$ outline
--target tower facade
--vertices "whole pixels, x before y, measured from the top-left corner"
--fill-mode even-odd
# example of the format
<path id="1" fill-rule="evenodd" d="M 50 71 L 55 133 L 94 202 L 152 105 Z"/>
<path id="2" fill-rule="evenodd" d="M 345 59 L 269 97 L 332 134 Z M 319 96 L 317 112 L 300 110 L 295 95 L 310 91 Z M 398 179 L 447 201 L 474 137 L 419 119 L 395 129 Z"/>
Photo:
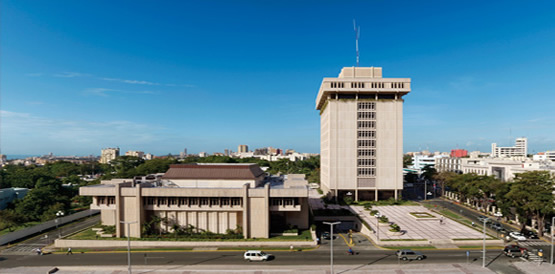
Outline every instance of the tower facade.
<path id="1" fill-rule="evenodd" d="M 403 121 L 402 116 L 403 96 L 410 92 L 410 78 L 382 78 L 382 67 L 347 67 L 342 69 L 338 78 L 324 78 L 321 85 L 316 101 L 316 109 L 320 110 L 321 124 L 321 186 L 323 190 L 338 198 L 349 196 L 356 200 L 380 200 L 392 197 L 397 199 L 403 187 L 402 162 L 403 146 Z"/>

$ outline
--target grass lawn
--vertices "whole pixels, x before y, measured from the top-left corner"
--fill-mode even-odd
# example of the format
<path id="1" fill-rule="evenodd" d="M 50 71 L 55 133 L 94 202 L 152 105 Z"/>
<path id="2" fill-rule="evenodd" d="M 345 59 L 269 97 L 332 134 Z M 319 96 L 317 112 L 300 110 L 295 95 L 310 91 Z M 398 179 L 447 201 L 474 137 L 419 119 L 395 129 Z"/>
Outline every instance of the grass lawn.
<path id="1" fill-rule="evenodd" d="M 482 246 L 458 246 L 459 248 L 464 249 L 481 249 L 484 247 Z M 502 249 L 505 247 L 499 246 L 486 246 L 486 249 Z"/>
<path id="2" fill-rule="evenodd" d="M 312 241 L 310 230 L 301 230 L 298 236 L 277 236 L 269 238 L 243 239 L 234 239 L 202 238 L 188 237 L 180 235 L 176 238 L 170 234 L 166 234 L 159 238 L 130 238 L 131 240 L 136 241 L 236 241 L 240 242 L 251 241 Z M 66 238 L 72 240 L 126 240 L 128 239 L 124 237 L 120 238 L 113 237 L 111 238 L 105 238 L 97 237 L 96 232 L 91 229 L 88 229 L 81 232 Z"/>
<path id="3" fill-rule="evenodd" d="M 390 247 L 384 246 L 384 248 L 395 250 L 405 249 L 420 250 L 427 250 L 436 249 L 436 247 L 432 246 L 398 246 Z"/>
<path id="4" fill-rule="evenodd" d="M 417 218 L 435 218 L 435 216 L 429 213 L 425 212 L 410 212 L 408 213 Z"/>
<path id="5" fill-rule="evenodd" d="M 384 240 L 379 240 L 382 241 L 428 241 L 428 239 L 382 239 Z"/>

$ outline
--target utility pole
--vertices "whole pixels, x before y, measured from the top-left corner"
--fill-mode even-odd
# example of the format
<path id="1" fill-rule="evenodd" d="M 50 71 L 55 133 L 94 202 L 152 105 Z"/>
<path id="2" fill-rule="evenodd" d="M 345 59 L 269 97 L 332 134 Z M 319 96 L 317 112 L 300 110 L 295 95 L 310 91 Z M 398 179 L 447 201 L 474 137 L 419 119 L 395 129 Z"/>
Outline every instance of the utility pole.
<path id="1" fill-rule="evenodd" d="M 127 232 L 128 250 L 128 273 L 131 274 L 132 272 L 131 266 L 130 253 L 130 224 L 134 224 L 138 222 L 135 221 L 131 222 L 120 221 L 120 223 L 128 225 L 127 226 Z"/>
<path id="2" fill-rule="evenodd" d="M 330 226 L 330 240 L 331 244 L 330 251 L 330 264 L 331 274 L 335 273 L 334 272 L 333 265 L 333 239 L 334 241 L 333 234 L 333 226 L 336 225 L 340 224 L 342 222 L 332 222 L 334 223 L 328 222 L 323 222 L 323 224 L 331 225 Z"/>

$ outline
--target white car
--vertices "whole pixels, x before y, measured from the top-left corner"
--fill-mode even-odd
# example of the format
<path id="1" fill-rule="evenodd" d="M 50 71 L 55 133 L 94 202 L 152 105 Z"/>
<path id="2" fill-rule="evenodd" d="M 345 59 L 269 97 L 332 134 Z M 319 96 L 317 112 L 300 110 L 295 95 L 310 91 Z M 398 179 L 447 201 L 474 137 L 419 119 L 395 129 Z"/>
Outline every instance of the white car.
<path id="1" fill-rule="evenodd" d="M 511 232 L 510 231 L 509 236 L 512 238 L 518 241 L 526 241 L 527 239 L 524 235 L 518 232 Z"/>
<path id="2" fill-rule="evenodd" d="M 249 261 L 266 261 L 270 259 L 273 255 L 265 253 L 265 252 L 257 250 L 249 250 L 244 253 L 244 260 Z"/>

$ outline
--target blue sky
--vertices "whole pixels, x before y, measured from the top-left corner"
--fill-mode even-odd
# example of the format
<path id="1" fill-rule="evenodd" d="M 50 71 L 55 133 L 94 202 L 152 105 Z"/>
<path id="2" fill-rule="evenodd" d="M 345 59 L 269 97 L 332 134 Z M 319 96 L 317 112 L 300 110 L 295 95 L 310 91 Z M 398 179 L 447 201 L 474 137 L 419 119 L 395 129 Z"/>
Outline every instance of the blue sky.
<path id="1" fill-rule="evenodd" d="M 404 151 L 424 149 L 446 151 L 455 148 L 489 151 L 491 142 L 511 146 L 515 137 L 528 136 L 530 153 L 555 149 L 555 80 L 555 2 L 551 1 L 442 1 L 71 1 L 0 1 L 0 65 L 1 149 L 3 154 L 99 154 L 101 148 L 119 146 L 123 151 L 140 150 L 157 154 L 177 153 L 186 147 L 191 153 L 205 151 L 210 153 L 247 144 L 252 148 L 266 146 L 294 149 L 303 152 L 319 153 L 319 112 L 314 109 L 315 99 L 322 77 L 336 77 L 342 67 L 355 65 L 353 17 L 361 27 L 361 66 L 383 66 L 384 77 L 412 77 L 412 92 L 404 98 Z"/>

